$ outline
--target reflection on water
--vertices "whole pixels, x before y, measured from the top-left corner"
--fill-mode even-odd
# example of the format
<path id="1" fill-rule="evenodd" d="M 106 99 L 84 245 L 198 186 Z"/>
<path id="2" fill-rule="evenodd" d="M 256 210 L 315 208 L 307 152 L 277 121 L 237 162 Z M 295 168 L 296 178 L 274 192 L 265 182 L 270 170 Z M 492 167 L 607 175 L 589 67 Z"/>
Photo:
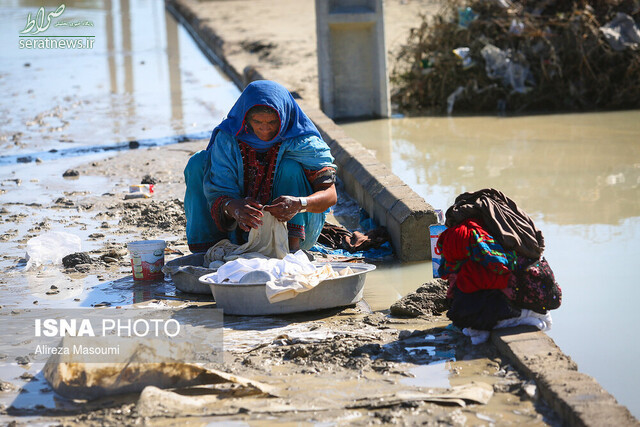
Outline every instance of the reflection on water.
<path id="1" fill-rule="evenodd" d="M 447 208 L 460 193 L 486 187 L 500 188 L 534 217 L 544 217 L 545 221 L 561 224 L 586 224 L 599 223 L 618 224 L 622 219 L 640 214 L 639 186 L 640 182 L 640 111 L 611 113 L 510 118 L 488 117 L 403 119 L 344 125 L 345 129 L 369 148 L 379 153 L 379 160 L 385 163 L 410 186 L 436 208 Z M 384 132 L 385 126 L 391 126 L 391 132 Z M 372 128 L 382 130 L 372 135 Z"/>
<path id="2" fill-rule="evenodd" d="M 93 25 L 73 27 L 52 25 L 39 35 L 54 40 L 85 36 L 95 40 L 91 49 L 31 49 L 19 47 L 19 33 L 24 28 L 29 12 L 34 16 L 42 5 L 48 13 L 60 5 L 58 1 L 42 1 L 16 1 L 0 5 L 0 41 L 3 45 L 0 57 L 3 66 L 0 72 L 0 89 L 6 98 L 0 105 L 0 151 L 4 155 L 67 149 L 76 146 L 112 145 L 124 141 L 169 137 L 208 131 L 219 121 L 238 95 L 238 89 L 220 73 L 213 69 L 184 28 L 180 27 L 165 9 L 163 2 L 137 0 L 65 1 L 66 9 L 59 19 L 88 22 Z"/>
<path id="3" fill-rule="evenodd" d="M 640 403 L 634 395 L 640 379 L 640 345 L 634 327 L 640 319 L 636 303 L 640 298 L 637 274 L 633 268 L 640 253 L 640 111 L 522 117 L 411 118 L 344 124 L 345 131 L 368 147 L 401 178 L 430 204 L 439 209 L 446 209 L 460 193 L 490 187 L 500 189 L 530 215 L 545 235 L 545 252 L 564 294 L 562 308 L 553 312 L 554 324 L 550 334 L 562 349 L 578 363 L 580 370 L 593 376 L 636 416 L 640 417 Z M 421 273 L 416 266 L 402 267 L 402 285 L 386 280 L 367 280 L 367 292 L 374 297 L 390 289 L 413 290 L 431 277 L 429 262 Z"/>
<path id="4" fill-rule="evenodd" d="M 443 388 L 449 388 L 451 385 L 449 380 L 450 368 L 451 370 L 450 361 L 444 360 L 440 360 L 430 364 L 417 366 L 409 370 L 409 372 L 412 376 L 401 381 L 402 384 L 420 387 Z"/>

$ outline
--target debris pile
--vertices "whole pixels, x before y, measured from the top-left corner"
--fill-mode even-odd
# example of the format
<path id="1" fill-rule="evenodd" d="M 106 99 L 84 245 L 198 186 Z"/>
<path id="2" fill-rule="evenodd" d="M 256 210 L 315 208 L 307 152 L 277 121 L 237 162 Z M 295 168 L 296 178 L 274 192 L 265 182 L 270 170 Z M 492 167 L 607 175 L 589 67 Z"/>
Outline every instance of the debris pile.
<path id="1" fill-rule="evenodd" d="M 640 109 L 640 0 L 577 0 L 562 2 L 543 0 L 526 1 L 500 0 L 456 0 L 443 3 L 441 11 L 430 19 L 423 16 L 421 26 L 412 30 L 408 41 L 398 53 L 392 77 L 395 87 L 393 102 L 404 111 L 439 114 L 491 112 L 508 113 L 629 109 Z"/>

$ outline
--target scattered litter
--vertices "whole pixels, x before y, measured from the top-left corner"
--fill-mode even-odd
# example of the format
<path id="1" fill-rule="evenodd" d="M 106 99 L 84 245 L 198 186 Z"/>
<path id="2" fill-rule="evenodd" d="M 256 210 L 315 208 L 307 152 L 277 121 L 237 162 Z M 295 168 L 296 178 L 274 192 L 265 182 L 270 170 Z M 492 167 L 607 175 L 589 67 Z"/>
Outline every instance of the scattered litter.
<path id="1" fill-rule="evenodd" d="M 467 28 L 471 22 L 477 18 L 477 14 L 470 7 L 458 8 L 458 25 L 462 28 Z"/>
<path id="2" fill-rule="evenodd" d="M 505 86 L 511 86 L 516 93 L 525 93 L 532 88 L 525 86 L 525 83 L 532 83 L 532 77 L 527 66 L 519 63 L 514 59 L 516 56 L 523 57 L 509 49 L 505 51 L 500 49 L 495 46 L 488 44 L 481 50 L 481 54 L 486 64 L 485 69 L 489 78 L 494 79 L 501 80 Z"/>
<path id="3" fill-rule="evenodd" d="M 538 397 L 538 390 L 535 381 L 531 380 L 530 380 L 522 386 L 522 389 L 525 395 L 532 401 L 537 401 Z"/>
<path id="4" fill-rule="evenodd" d="M 464 408 L 467 402 L 482 404 L 487 404 L 493 395 L 493 387 L 488 384 L 480 382 L 472 382 L 468 384 L 453 387 L 445 391 L 439 392 L 435 389 L 432 389 L 427 392 L 401 391 L 394 394 L 362 399 L 349 406 L 349 408 L 377 408 L 388 407 L 407 402 L 414 401 L 423 401 L 444 404 L 455 404 Z"/>
<path id="5" fill-rule="evenodd" d="M 524 31 L 525 26 L 523 22 L 519 20 L 514 18 L 511 22 L 511 24 L 509 28 L 509 33 L 510 33 L 514 35 L 521 35 Z"/>
<path id="6" fill-rule="evenodd" d="M 605 25 L 599 28 L 607 41 L 614 50 L 618 51 L 622 51 L 628 48 L 633 49 L 637 49 L 640 43 L 640 30 L 634 21 L 632 17 L 624 13 L 617 13 L 616 17 L 611 21 Z"/>
<path id="7" fill-rule="evenodd" d="M 27 243 L 26 255 L 27 261 L 26 269 L 46 264 L 60 264 L 64 256 L 75 253 L 80 252 L 81 248 L 81 240 L 79 236 L 64 232 L 49 232 L 30 239 Z"/>
<path id="8" fill-rule="evenodd" d="M 452 114 L 454 105 L 455 105 L 456 99 L 460 97 L 464 92 L 464 87 L 462 86 L 458 86 L 455 91 L 450 94 L 447 98 L 447 114 L 450 115 Z"/>
<path id="9" fill-rule="evenodd" d="M 494 424 L 496 423 L 495 419 L 481 413 L 477 413 L 475 414 L 478 419 Z"/>
<path id="10" fill-rule="evenodd" d="M 129 193 L 125 195 L 124 199 L 126 200 L 130 199 L 145 198 L 151 198 L 154 192 L 154 184 L 140 184 L 136 185 L 129 185 Z"/>
<path id="11" fill-rule="evenodd" d="M 455 102 L 455 113 L 488 112 L 507 113 L 585 111 L 609 109 L 640 109 L 640 87 L 637 77 L 640 73 L 640 64 L 637 53 L 640 48 L 640 29 L 636 21 L 637 7 L 633 2 L 555 2 L 536 0 L 530 2 L 471 0 L 461 0 L 453 2 L 442 1 L 442 8 L 435 15 L 423 17 L 421 24 L 410 32 L 407 42 L 398 50 L 391 75 L 395 88 L 391 99 L 405 114 L 449 114 Z M 468 64 L 484 62 L 484 67 L 460 66 L 460 58 Z M 461 47 L 468 48 L 468 52 L 456 50 Z"/>
<path id="12" fill-rule="evenodd" d="M 258 383 L 248 386 L 231 382 L 223 387 L 201 387 L 170 391 L 160 389 L 153 386 L 146 387 L 142 392 L 136 406 L 137 413 L 142 417 L 193 416 L 218 415 L 230 415 L 240 413 L 273 412 L 295 412 L 303 409 L 271 399 L 263 399 L 271 395 L 259 387 L 255 387 Z M 231 377 L 235 380 L 239 377 Z"/>
<path id="13" fill-rule="evenodd" d="M 462 62 L 463 69 L 466 69 L 471 67 L 476 64 L 475 63 L 471 57 L 470 54 L 470 49 L 467 47 L 458 47 L 460 48 L 453 49 L 453 53 L 459 58 L 463 61 Z"/>

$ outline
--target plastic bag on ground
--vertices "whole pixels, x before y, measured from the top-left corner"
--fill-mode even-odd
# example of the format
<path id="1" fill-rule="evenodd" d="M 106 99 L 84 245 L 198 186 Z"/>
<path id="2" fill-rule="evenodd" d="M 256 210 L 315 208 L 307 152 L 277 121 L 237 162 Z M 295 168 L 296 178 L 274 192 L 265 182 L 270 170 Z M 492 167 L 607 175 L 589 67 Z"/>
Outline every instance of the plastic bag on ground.
<path id="1" fill-rule="evenodd" d="M 26 253 L 27 262 L 26 269 L 46 264 L 61 264 L 62 258 L 67 255 L 81 251 L 81 240 L 78 236 L 64 232 L 49 232 L 33 238 L 27 242 Z"/>
<path id="2" fill-rule="evenodd" d="M 614 19 L 605 25 L 599 28 L 607 41 L 614 50 L 619 51 L 625 50 L 627 48 L 633 49 L 638 47 L 640 43 L 640 30 L 631 16 L 623 13 L 618 13 Z"/>
<path id="3" fill-rule="evenodd" d="M 500 79 L 505 86 L 511 86 L 516 93 L 525 93 L 531 89 L 524 85 L 527 81 L 532 79 L 530 71 L 528 67 L 513 61 L 511 50 L 503 50 L 491 44 L 487 44 L 480 52 L 485 61 L 486 65 L 485 67 L 488 77 L 492 79 Z"/>

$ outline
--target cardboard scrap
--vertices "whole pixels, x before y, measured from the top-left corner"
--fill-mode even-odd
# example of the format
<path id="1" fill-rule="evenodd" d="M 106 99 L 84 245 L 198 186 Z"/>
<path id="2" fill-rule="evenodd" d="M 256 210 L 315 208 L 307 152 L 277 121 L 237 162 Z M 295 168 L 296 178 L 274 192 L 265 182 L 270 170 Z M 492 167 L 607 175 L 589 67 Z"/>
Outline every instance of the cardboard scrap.
<path id="1" fill-rule="evenodd" d="M 480 382 L 471 382 L 471 383 L 450 388 L 440 392 L 433 390 L 427 392 L 415 391 L 401 391 L 391 395 L 383 395 L 372 398 L 360 399 L 354 404 L 347 406 L 350 408 L 377 408 L 393 406 L 403 402 L 416 401 L 424 401 L 441 404 L 451 404 L 463 407 L 468 403 L 487 404 L 493 395 L 493 387 L 488 384 Z"/>
<path id="2" fill-rule="evenodd" d="M 129 348 L 123 348 L 127 353 L 128 358 L 126 363 L 87 363 L 73 354 L 55 354 L 49 358 L 43 369 L 44 377 L 56 392 L 67 398 L 83 400 L 91 400 L 106 396 L 141 392 L 146 386 L 155 386 L 161 388 L 184 388 L 198 385 L 227 383 L 236 385 L 235 394 L 240 395 L 275 395 L 275 389 L 269 385 L 213 369 L 209 369 L 197 364 L 175 362 L 180 358 L 173 358 L 165 360 L 158 355 L 150 339 L 148 344 L 137 343 Z M 174 350 L 180 352 L 180 345 L 174 345 Z M 83 342 L 87 342 L 86 337 Z"/>
<path id="3" fill-rule="evenodd" d="M 298 412 L 305 409 L 290 404 L 279 399 L 267 399 L 257 396 L 247 396 L 240 398 L 230 395 L 226 392 L 218 393 L 214 390 L 198 388 L 197 395 L 183 393 L 194 393 L 196 389 L 186 389 L 173 391 L 163 390 L 153 386 L 148 386 L 142 392 L 135 409 L 139 415 L 145 417 L 153 417 L 178 415 L 182 416 L 231 415 L 243 412 L 264 413 Z M 210 394 L 200 394 L 206 392 Z"/>

